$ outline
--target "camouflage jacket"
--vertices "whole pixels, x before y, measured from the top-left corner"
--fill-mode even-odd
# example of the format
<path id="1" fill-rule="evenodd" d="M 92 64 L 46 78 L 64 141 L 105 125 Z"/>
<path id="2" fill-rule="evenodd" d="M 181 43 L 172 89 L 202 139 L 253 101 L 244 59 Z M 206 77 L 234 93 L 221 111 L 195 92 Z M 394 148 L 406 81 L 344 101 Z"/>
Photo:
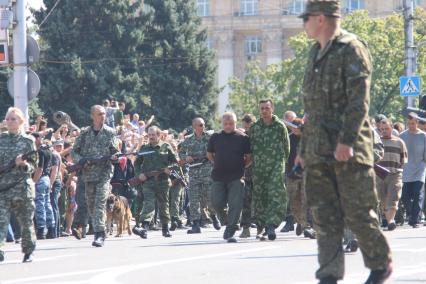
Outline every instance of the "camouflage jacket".
<path id="1" fill-rule="evenodd" d="M 179 157 L 183 160 L 185 160 L 187 156 L 198 157 L 207 157 L 207 150 L 208 142 L 211 136 L 209 133 L 204 132 L 201 138 L 197 138 L 194 133 L 188 136 L 179 146 Z M 210 161 L 206 161 L 200 166 L 194 167 L 189 169 L 189 174 L 192 178 L 197 177 L 201 178 L 210 176 L 212 169 L 212 165 Z"/>
<path id="2" fill-rule="evenodd" d="M 173 164 L 177 163 L 177 157 L 170 144 L 164 142 L 160 142 L 156 145 L 147 144 L 141 147 L 140 152 L 156 151 L 154 153 L 149 155 L 138 157 L 135 162 L 135 174 L 137 175 L 148 172 L 160 170 L 167 167 L 171 166 Z M 168 180 L 168 176 L 164 174 L 158 177 L 159 180 Z M 154 179 L 149 179 L 146 183 L 154 182 Z"/>
<path id="3" fill-rule="evenodd" d="M 285 168 L 285 162 L 288 158 L 290 150 L 289 135 L 286 127 L 277 116 L 273 115 L 273 121 L 271 125 L 264 124 L 262 119 L 258 120 L 250 129 L 249 135 L 253 159 L 253 167 L 252 171 L 253 175 L 260 173 L 269 173 L 273 171 L 277 171 L 284 172 Z"/>
<path id="4" fill-rule="evenodd" d="M 310 52 L 303 85 L 303 96 L 305 112 L 307 116 L 299 149 L 299 153 L 304 160 L 306 165 L 310 165 L 323 162 L 334 162 L 334 152 L 338 143 L 352 146 L 354 150 L 354 157 L 349 161 L 373 166 L 373 138 L 368 119 L 370 82 L 372 70 L 372 60 L 366 44 L 359 40 L 356 36 L 345 31 L 341 31 L 333 37 L 323 51 L 318 43 L 314 44 Z"/>
<path id="5" fill-rule="evenodd" d="M 0 175 L 0 190 L 12 187 L 15 185 L 26 182 L 31 182 L 32 184 L 31 175 L 37 166 L 37 161 L 38 159 L 34 139 L 32 136 L 24 134 L 11 134 L 7 132 L 0 134 L 0 165 L 5 166 L 19 155 L 25 154 L 34 151 L 27 161 L 29 165 L 26 167 L 15 167 L 10 171 Z"/>
<path id="6" fill-rule="evenodd" d="M 113 129 L 105 125 L 104 125 L 97 135 L 95 133 L 92 127 L 83 128 L 79 136 L 76 140 L 72 152 L 72 156 L 76 164 L 83 158 L 98 158 L 104 156 L 113 155 L 119 152 L 118 147 L 118 140 Z M 90 182 L 102 181 L 111 179 L 113 172 L 113 164 L 109 160 L 106 163 L 90 165 L 83 169 L 83 181 Z"/>

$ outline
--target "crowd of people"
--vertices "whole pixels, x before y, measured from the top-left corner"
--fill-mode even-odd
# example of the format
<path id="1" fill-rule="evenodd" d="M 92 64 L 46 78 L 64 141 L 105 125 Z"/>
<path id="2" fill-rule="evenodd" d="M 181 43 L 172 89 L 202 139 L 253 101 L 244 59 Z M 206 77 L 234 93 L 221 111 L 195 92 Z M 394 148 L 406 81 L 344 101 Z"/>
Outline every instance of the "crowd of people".
<path id="1" fill-rule="evenodd" d="M 164 237 L 169 238 L 174 230 L 187 228 L 187 234 L 200 234 L 203 227 L 211 225 L 218 231 L 224 226 L 223 237 L 227 242 L 237 242 L 236 232 L 242 228 L 239 238 L 251 238 L 251 228 L 256 228 L 255 238 L 262 241 L 275 241 L 280 224 L 285 221 L 281 230 L 317 240 L 319 269 L 315 272 L 320 284 L 335 284 L 344 277 L 344 241 L 347 251 L 356 251 L 359 245 L 365 264 L 371 271 L 365 284 L 382 284 L 389 278 L 393 270 L 391 250 L 383 231 L 392 231 L 406 222 L 414 229 L 421 225 L 424 209 L 426 158 L 426 120 L 413 113 L 408 114 L 406 131 L 402 122 L 394 123 L 382 114 L 369 119 L 369 94 L 373 65 L 367 45 L 356 36 L 341 29 L 341 7 L 339 0 L 307 0 L 305 12 L 300 15 L 307 36 L 315 41 L 309 54 L 301 94 L 304 104 L 304 117 L 299 117 L 292 111 L 285 112 L 282 119 L 275 115 L 273 100 L 267 99 L 259 101 L 259 119 L 248 113 L 239 120 L 233 112 L 226 112 L 222 117 L 222 130 L 209 132 L 202 117 L 193 118 L 192 127 L 176 136 L 153 125 L 154 116 L 144 123 L 136 113 L 131 117 L 125 113 L 125 104 L 106 101 L 91 108 L 92 125 L 79 129 L 69 121 L 54 131 L 42 116 L 23 134 L 25 119 L 20 109 L 10 108 L 5 117 L 4 132 L 0 136 L 0 262 L 4 260 L 3 243 L 9 225 L 9 240 L 21 242 L 25 263 L 32 260 L 36 240 L 74 235 L 78 240 L 94 233 L 93 247 L 102 247 L 111 228 L 111 219 L 116 218 L 118 237 L 126 230 L 146 239 L 152 230 L 160 229 Z M 130 215 L 134 216 L 135 225 L 130 229 Z"/>
<path id="2" fill-rule="evenodd" d="M 244 142 L 231 140 L 229 132 L 248 137 L 251 127 L 258 121 L 253 114 L 245 114 L 239 122 L 233 113 L 226 113 L 223 117 L 223 131 L 215 134 L 206 130 L 203 118 L 195 118 L 189 128 L 176 136 L 151 125 L 154 117 L 146 123 L 139 121 L 139 115 L 135 113 L 131 121 L 129 114 L 115 115 L 124 111 L 124 103 L 118 104 L 121 108 L 113 108 L 106 100 L 103 105 L 91 111 L 105 112 L 105 125 L 114 133 L 115 149 L 105 155 L 122 154 L 112 165 L 113 169 L 111 178 L 107 167 L 93 174 L 96 183 L 106 172 L 107 192 L 124 197 L 129 204 L 135 223 L 133 232 L 146 239 L 148 230 L 155 230 L 161 225 L 164 236 L 171 236 L 169 230 L 188 229 L 188 234 L 201 233 L 201 228 L 213 225 L 218 231 L 224 223 L 228 229 L 225 239 L 234 241 L 235 231 L 241 229 L 240 239 L 251 237 L 251 228 L 257 228 L 256 238 L 264 240 L 267 235 L 270 240 L 275 239 L 275 229 L 284 221 L 281 233 L 292 232 L 312 239 L 316 238 L 311 211 L 307 205 L 304 187 L 303 169 L 295 163 L 303 127 L 304 119 L 292 111 L 285 112 L 280 122 L 287 126 L 281 137 L 274 138 L 273 133 L 252 134 L 250 140 Z M 73 236 L 80 239 L 97 231 L 90 213 L 82 170 L 70 171 L 69 167 L 77 162 L 73 150 L 82 130 L 70 124 L 57 125 L 56 130 L 49 128 L 46 117 L 38 116 L 34 124 L 29 127 L 27 133 L 34 138 L 39 160 L 32 176 L 35 185 L 35 215 L 34 220 L 37 240 Z M 388 170 L 387 176 L 376 178 L 380 207 L 378 211 L 382 221 L 382 227 L 390 231 L 406 222 L 415 229 L 420 224 L 424 210 L 424 190 L 426 163 L 426 120 L 414 115 L 407 120 L 408 130 L 401 122 L 393 123 L 383 115 L 378 115 L 371 121 L 372 129 L 380 138 L 374 142 L 377 163 Z M 262 155 L 266 168 L 268 162 L 266 158 L 277 156 L 270 145 L 280 145 L 279 140 L 287 143 L 280 154 L 285 170 L 276 169 L 278 187 L 273 183 L 274 177 L 268 174 L 266 183 L 270 188 L 257 188 L 253 186 L 250 141 L 256 145 L 267 143 L 268 147 Z M 128 182 L 143 172 L 164 169 L 173 165 L 180 171 L 177 177 L 166 171 L 160 191 L 155 180 L 143 181 L 142 185 L 132 185 Z M 20 243 L 22 234 L 16 215 L 11 213 L 7 241 Z M 153 144 L 167 147 L 164 154 L 170 156 L 161 163 L 161 158 L 148 153 L 154 149 Z M 347 251 L 357 250 L 356 238 L 347 240 Z M 85 144 L 85 148 L 98 147 L 97 141 L 91 139 L 92 146 Z M 282 189 L 280 181 L 285 181 L 287 200 Z M 2 123 L 2 131 L 7 131 L 7 120 Z M 240 155 L 235 156 L 234 149 L 240 149 Z M 274 211 L 279 213 L 274 216 L 266 216 Z M 273 107 L 272 102 L 267 100 L 267 106 Z M 253 191 L 258 199 L 253 201 Z M 104 195 L 102 202 L 106 201 L 108 195 Z M 137 155 L 146 152 L 146 157 Z M 169 185 L 167 175 L 172 179 Z M 256 216 L 265 216 L 263 220 Z M 268 136 L 267 142 L 262 141 Z"/>

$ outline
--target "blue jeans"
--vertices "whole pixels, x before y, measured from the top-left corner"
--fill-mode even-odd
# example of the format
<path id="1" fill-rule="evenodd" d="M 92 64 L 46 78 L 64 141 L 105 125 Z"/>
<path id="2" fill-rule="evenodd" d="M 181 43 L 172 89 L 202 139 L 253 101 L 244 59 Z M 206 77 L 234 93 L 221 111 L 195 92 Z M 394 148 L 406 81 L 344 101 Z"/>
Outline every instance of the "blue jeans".
<path id="1" fill-rule="evenodd" d="M 36 221 L 37 229 L 48 228 L 55 228 L 55 223 L 54 216 L 50 200 L 50 192 L 49 194 L 50 181 L 48 176 L 42 176 L 37 183 L 36 186 L 35 202 L 36 208 Z"/>
<path id="2" fill-rule="evenodd" d="M 409 225 L 413 225 L 418 223 L 420 214 L 422 208 L 423 202 L 423 198 L 420 198 L 423 196 L 422 192 L 423 186 L 423 182 L 419 181 L 413 182 L 404 182 L 402 190 L 402 200 L 407 213 L 410 215 L 409 221 Z"/>
<path id="3" fill-rule="evenodd" d="M 53 187 L 51 192 L 50 193 L 50 200 L 53 212 L 55 224 L 56 234 L 56 236 L 60 236 L 60 218 L 59 207 L 58 203 L 61 190 L 61 182 L 57 180 L 53 183 Z"/>

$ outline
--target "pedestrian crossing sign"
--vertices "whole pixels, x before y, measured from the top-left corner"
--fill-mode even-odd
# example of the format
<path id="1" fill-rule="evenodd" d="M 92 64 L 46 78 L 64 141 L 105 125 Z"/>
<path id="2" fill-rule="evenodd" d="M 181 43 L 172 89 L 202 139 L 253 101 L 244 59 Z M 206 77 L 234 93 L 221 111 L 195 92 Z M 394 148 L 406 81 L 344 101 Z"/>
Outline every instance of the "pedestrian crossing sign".
<path id="1" fill-rule="evenodd" d="M 400 95 L 405 97 L 408 96 L 419 96 L 421 93 L 421 81 L 419 76 L 414 76 L 406 77 L 402 76 L 404 77 L 400 77 Z"/>

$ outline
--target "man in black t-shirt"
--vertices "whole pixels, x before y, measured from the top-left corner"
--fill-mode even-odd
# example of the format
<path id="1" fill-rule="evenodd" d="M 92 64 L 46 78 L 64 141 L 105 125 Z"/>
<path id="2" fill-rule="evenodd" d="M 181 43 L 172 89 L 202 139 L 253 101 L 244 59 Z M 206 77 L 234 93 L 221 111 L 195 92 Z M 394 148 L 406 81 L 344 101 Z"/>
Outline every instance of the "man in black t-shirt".
<path id="1" fill-rule="evenodd" d="M 223 132 L 213 134 L 209 141 L 207 152 L 208 157 L 214 164 L 212 174 L 213 183 L 212 184 L 212 194 L 211 199 L 213 207 L 218 214 L 222 213 L 228 204 L 228 222 L 223 238 L 229 242 L 237 242 L 233 237 L 237 229 L 243 206 L 244 194 L 244 183 L 243 178 L 245 166 L 249 165 L 251 161 L 251 155 L 250 144 L 248 136 L 236 129 L 236 115 L 233 113 L 225 113 L 222 117 Z"/>

